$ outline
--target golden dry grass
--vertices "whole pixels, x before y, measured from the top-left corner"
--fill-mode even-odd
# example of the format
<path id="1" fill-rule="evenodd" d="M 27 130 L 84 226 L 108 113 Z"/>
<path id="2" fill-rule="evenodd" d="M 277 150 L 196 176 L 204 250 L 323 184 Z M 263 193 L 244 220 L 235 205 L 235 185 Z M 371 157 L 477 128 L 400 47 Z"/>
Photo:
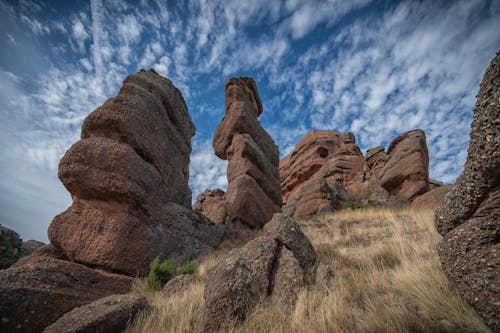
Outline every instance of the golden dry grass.
<path id="1" fill-rule="evenodd" d="M 300 291 L 296 305 L 290 310 L 278 304 L 264 304 L 256 309 L 241 326 L 234 325 L 228 332 L 411 332 L 490 332 L 475 312 L 458 294 L 441 270 L 435 247 L 440 238 L 433 227 L 433 211 L 417 211 L 406 209 L 393 210 L 379 209 L 348 210 L 300 221 L 302 229 L 316 248 L 320 261 L 333 266 L 335 277 L 331 286 L 310 288 Z M 203 290 L 207 273 L 228 249 L 224 249 L 202 262 L 195 277 L 196 282 L 185 292 L 168 299 L 161 297 L 159 293 L 151 294 L 145 291 L 142 283 L 138 282 L 135 290 L 146 295 L 157 310 L 151 315 L 141 317 L 129 328 L 127 332 L 192 332 L 197 310 L 203 302 Z"/>

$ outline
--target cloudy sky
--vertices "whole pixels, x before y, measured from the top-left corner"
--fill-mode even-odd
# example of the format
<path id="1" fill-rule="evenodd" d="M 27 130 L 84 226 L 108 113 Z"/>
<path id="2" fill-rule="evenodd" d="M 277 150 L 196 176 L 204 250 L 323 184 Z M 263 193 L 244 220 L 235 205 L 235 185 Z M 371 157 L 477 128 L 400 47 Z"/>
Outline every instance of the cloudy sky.
<path id="1" fill-rule="evenodd" d="M 226 188 L 225 163 L 213 155 L 211 139 L 215 127 L 224 114 L 223 84 L 231 76 L 252 76 L 256 81 L 264 106 L 261 123 L 277 142 L 282 157 L 289 153 L 296 141 L 312 128 L 352 131 L 363 151 L 376 145 L 386 145 L 398 133 L 416 128 L 425 129 L 429 146 L 431 177 L 452 183 L 462 170 L 466 155 L 472 111 L 480 80 L 489 62 L 500 47 L 500 1 L 475 0 L 455 1 L 378 1 L 362 0 L 302 1 L 254 0 L 250 1 L 206 0 L 180 1 L 76 1 L 0 1 L 0 223 L 17 230 L 23 238 L 47 241 L 46 230 L 53 216 L 70 206 L 70 197 L 57 178 L 58 161 L 71 144 L 78 139 L 82 121 L 88 113 L 116 94 L 125 76 L 142 68 L 153 68 L 159 73 L 170 78 L 182 92 L 197 128 L 191 159 L 191 186 L 195 196 L 206 188 Z"/>

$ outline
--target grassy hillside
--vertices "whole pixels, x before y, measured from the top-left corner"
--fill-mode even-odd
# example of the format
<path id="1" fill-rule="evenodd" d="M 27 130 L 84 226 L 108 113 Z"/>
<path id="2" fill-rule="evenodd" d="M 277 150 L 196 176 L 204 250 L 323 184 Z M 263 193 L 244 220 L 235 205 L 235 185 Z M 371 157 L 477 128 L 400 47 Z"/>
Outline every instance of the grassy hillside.
<path id="1" fill-rule="evenodd" d="M 435 247 L 440 237 L 433 228 L 433 211 L 363 209 L 359 210 L 346 210 L 323 216 L 299 221 L 305 234 L 309 237 L 316 249 L 321 262 L 332 265 L 336 276 L 331 285 L 302 290 L 295 307 L 289 310 L 277 304 L 264 304 L 255 310 L 243 325 L 234 327 L 232 332 L 430 332 L 490 332 L 478 316 L 449 283 L 441 270 Z M 146 294 L 156 308 L 152 315 L 143 316 L 130 327 L 128 332 L 192 332 L 192 323 L 203 300 L 203 290 L 207 273 L 216 263 L 219 257 L 228 251 L 227 246 L 202 262 L 196 275 L 196 282 L 185 292 L 169 299 L 162 297 L 160 293 L 150 293 L 145 290 L 143 282 L 137 281 L 136 291 Z"/>

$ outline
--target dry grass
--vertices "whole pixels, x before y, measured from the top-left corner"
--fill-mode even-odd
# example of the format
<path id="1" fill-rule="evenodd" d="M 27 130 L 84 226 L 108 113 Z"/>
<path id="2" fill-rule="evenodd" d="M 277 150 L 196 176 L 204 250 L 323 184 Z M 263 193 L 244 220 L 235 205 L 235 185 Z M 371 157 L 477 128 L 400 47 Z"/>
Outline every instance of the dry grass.
<path id="1" fill-rule="evenodd" d="M 347 210 L 299 222 L 304 232 L 310 238 L 318 253 L 320 261 L 334 267 L 335 279 L 330 287 L 304 289 L 300 292 L 296 306 L 291 310 L 276 304 L 264 304 L 258 307 L 240 327 L 235 325 L 228 331 L 236 332 L 490 332 L 478 316 L 448 282 L 441 269 L 435 248 L 440 237 L 433 227 L 433 211 L 388 210 L 380 209 Z M 151 315 L 142 317 L 129 328 L 128 332 L 190 332 L 198 309 L 203 302 L 203 289 L 207 273 L 227 249 L 223 249 L 202 263 L 196 277 L 196 283 L 186 292 L 168 299 L 163 298 L 158 294 L 148 294 L 140 282 L 136 286 L 136 291 L 147 295 L 157 310 Z"/>

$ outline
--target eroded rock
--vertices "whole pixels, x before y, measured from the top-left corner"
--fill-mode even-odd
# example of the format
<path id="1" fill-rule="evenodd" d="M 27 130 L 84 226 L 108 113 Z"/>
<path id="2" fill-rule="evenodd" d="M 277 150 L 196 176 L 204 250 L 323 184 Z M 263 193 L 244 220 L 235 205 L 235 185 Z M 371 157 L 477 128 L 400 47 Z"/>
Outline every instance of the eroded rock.
<path id="1" fill-rule="evenodd" d="M 455 283 L 462 294 L 494 331 L 500 331 L 500 249 L 499 241 L 500 229 L 500 63 L 500 51 L 491 62 L 482 80 L 476 102 L 471 129 L 467 160 L 463 171 L 435 213 L 435 226 L 443 237 L 438 246 L 438 252 L 445 272 L 449 279 Z"/>
<path id="2" fill-rule="evenodd" d="M 69 260 L 130 275 L 143 275 L 147 273 L 149 262 L 157 256 L 185 260 L 195 257 L 219 242 L 223 235 L 222 228 L 189 212 L 179 213 L 182 207 L 188 212 L 191 207 L 191 192 L 188 185 L 189 174 L 188 169 L 191 140 L 195 129 L 180 91 L 167 79 L 152 71 L 141 71 L 125 79 L 118 95 L 108 100 L 86 118 L 82 127 L 82 138 L 69 149 L 61 160 L 59 167 L 59 177 L 72 196 L 74 202 L 66 211 L 55 217 L 48 231 L 50 240 Z M 180 214 L 182 223 L 172 221 L 172 214 Z M 166 206 L 173 208 L 172 213 L 165 210 Z"/>
<path id="3" fill-rule="evenodd" d="M 131 295 L 112 295 L 74 309 L 64 315 L 44 330 L 43 333 L 86 333 L 95 332 L 118 333 L 123 332 L 129 322 L 131 322 L 138 313 L 150 311 L 150 307 L 147 301 L 143 296 Z"/>
<path id="4" fill-rule="evenodd" d="M 382 145 L 368 150 L 365 157 L 357 145 L 354 133 L 341 133 L 337 131 L 324 131 L 312 130 L 297 143 L 294 150 L 280 161 L 280 179 L 283 196 L 283 211 L 290 216 L 304 217 L 342 208 L 345 203 L 350 201 L 388 205 L 403 203 L 407 204 L 430 189 L 428 173 L 428 156 L 425 135 L 422 130 L 415 130 L 404 133 L 395 138 L 386 152 Z"/>
<path id="5" fill-rule="evenodd" d="M 243 321 L 256 304 L 268 298 L 291 305 L 295 302 L 299 289 L 314 282 L 316 266 L 316 254 L 313 247 L 294 220 L 282 214 L 275 214 L 272 220 L 265 225 L 263 236 L 253 239 L 243 247 L 232 250 L 208 275 L 204 296 L 205 302 L 198 325 L 199 330 L 205 332 L 217 332 L 224 328 L 227 323 L 234 321 Z"/>
<path id="6" fill-rule="evenodd" d="M 39 332 L 67 312 L 76 307 L 83 305 L 112 294 L 121 294 L 129 292 L 132 284 L 132 278 L 121 275 L 108 273 L 89 268 L 79 264 L 46 256 L 32 256 L 24 258 L 8 269 L 0 271 L 0 332 Z"/>
<path id="7" fill-rule="evenodd" d="M 271 219 L 274 213 L 280 211 L 282 202 L 278 166 L 279 160 L 278 149 L 272 138 L 262 127 L 257 119 L 263 110 L 255 83 L 252 78 L 232 78 L 225 84 L 226 112 L 224 117 L 216 129 L 213 140 L 213 145 L 216 155 L 229 161 L 227 170 L 228 184 L 227 190 L 222 201 L 224 209 L 217 208 L 217 221 L 224 215 L 229 234 L 236 237 L 240 236 L 250 230 L 260 228 Z"/>

